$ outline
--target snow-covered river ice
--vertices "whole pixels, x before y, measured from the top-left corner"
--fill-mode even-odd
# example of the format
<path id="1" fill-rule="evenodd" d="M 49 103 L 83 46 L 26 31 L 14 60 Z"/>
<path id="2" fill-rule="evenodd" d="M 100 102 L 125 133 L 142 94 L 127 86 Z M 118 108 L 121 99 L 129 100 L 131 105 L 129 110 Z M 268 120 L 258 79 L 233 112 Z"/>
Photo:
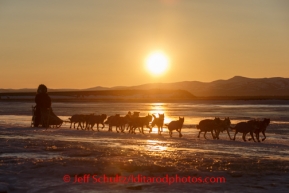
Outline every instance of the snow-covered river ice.
<path id="1" fill-rule="evenodd" d="M 116 133 L 114 128 L 112 132 L 107 132 L 107 126 L 99 132 L 70 129 L 67 122 L 58 129 L 54 128 L 45 129 L 41 128 L 31 128 L 31 107 L 34 103 L 22 102 L 0 102 L 0 192 L 274 192 L 289 192 L 289 101 L 273 100 L 239 101 L 197 101 L 189 103 L 53 103 L 53 109 L 56 115 L 66 121 L 72 114 L 87 114 L 91 113 L 112 115 L 117 114 L 125 115 L 129 111 L 138 111 L 141 115 L 165 113 L 165 124 L 184 116 L 185 120 L 182 131 L 183 137 L 179 138 L 175 131 L 171 139 L 166 128 L 160 137 L 157 133 L 157 127 L 149 134 L 147 129 L 144 134 Z M 202 136 L 197 138 L 199 131 L 195 127 L 201 119 L 230 117 L 232 126 L 239 122 L 256 118 L 261 119 L 269 117 L 271 121 L 266 131 L 266 140 L 260 143 L 251 141 L 243 142 L 241 134 L 237 134 L 236 141 L 230 140 L 226 132 L 220 133 L 220 140 L 214 140 L 209 132 L 206 139 Z M 104 175 L 116 179 L 116 176 L 123 176 L 130 180 L 125 183 L 117 181 L 104 183 L 99 183 L 96 178 Z M 173 183 L 161 181 L 157 182 L 158 179 L 164 179 L 172 177 Z M 143 179 L 143 177 L 154 179 L 156 181 L 140 181 L 138 177 Z M 194 179 L 200 179 L 203 181 L 189 181 L 187 177 Z M 215 182 L 218 177 L 226 180 L 222 182 Z M 210 179 L 210 184 L 204 181 L 206 177 Z M 71 177 L 68 182 L 66 176 Z M 177 181 L 179 176 L 182 181 Z M 186 182 L 181 178 L 187 178 Z M 234 132 L 230 131 L 232 137 Z"/>

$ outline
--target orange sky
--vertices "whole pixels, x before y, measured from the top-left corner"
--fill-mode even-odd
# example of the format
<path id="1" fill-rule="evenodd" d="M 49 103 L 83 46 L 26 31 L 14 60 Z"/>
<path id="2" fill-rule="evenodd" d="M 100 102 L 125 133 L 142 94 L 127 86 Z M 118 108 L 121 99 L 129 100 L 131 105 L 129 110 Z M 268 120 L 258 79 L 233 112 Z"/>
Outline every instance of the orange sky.
<path id="1" fill-rule="evenodd" d="M 143 84 L 152 82 L 203 81 L 210 81 L 218 79 L 227 79 L 237 75 L 255 78 L 260 77 L 289 77 L 289 1 L 285 0 L 208 0 L 204 1 L 182 0 L 89 0 L 80 1 L 76 0 L 64 1 L 53 0 L 47 1 L 32 0 L 28 1 L 18 0 L 0 1 L 0 88 L 35 88 L 42 82 L 50 88 L 87 88 L 97 86 L 127 86 Z M 170 68 L 166 73 L 157 77 L 150 74 L 145 68 L 144 62 L 149 53 L 155 50 L 162 50 L 170 59 Z"/>

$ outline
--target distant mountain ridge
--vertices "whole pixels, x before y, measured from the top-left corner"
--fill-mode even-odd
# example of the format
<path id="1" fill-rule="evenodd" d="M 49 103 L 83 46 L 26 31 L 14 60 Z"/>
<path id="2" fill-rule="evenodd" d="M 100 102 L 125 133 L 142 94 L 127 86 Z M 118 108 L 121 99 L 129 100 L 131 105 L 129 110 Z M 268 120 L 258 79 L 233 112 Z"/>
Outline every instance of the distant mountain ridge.
<path id="1" fill-rule="evenodd" d="M 132 87 L 130 88 L 137 89 L 150 89 L 158 87 L 164 89 L 179 89 L 186 90 L 190 92 L 196 96 L 289 96 L 289 78 L 274 77 L 272 78 L 249 78 L 238 76 L 232 78 L 227 80 L 218 80 L 210 82 L 188 81 L 172 83 L 149 84 Z"/>
<path id="2" fill-rule="evenodd" d="M 240 76 L 235 76 L 227 80 L 217 80 L 210 82 L 190 81 L 186 81 L 171 83 L 153 83 L 134 86 L 118 86 L 109 88 L 100 86 L 86 89 L 49 89 L 50 92 L 65 91 L 82 91 L 105 90 L 138 90 L 157 89 L 186 90 L 196 96 L 289 96 L 289 78 L 276 77 L 268 78 L 248 78 Z M 36 92 L 36 89 L 0 89 L 0 93 L 7 92 Z"/>

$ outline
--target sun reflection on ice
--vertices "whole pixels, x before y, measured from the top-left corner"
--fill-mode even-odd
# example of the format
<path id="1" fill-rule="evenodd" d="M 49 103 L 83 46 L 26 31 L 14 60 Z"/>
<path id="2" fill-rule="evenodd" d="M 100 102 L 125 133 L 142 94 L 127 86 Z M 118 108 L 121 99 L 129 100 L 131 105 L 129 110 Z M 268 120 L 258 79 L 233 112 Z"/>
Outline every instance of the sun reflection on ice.
<path id="1" fill-rule="evenodd" d="M 158 145 L 159 141 L 155 140 L 146 140 L 147 142 L 146 149 L 149 151 L 166 151 L 168 147 L 166 146 L 164 146 Z"/>
<path id="2" fill-rule="evenodd" d="M 147 143 L 153 145 L 157 144 L 159 142 L 156 140 L 146 140 Z"/>

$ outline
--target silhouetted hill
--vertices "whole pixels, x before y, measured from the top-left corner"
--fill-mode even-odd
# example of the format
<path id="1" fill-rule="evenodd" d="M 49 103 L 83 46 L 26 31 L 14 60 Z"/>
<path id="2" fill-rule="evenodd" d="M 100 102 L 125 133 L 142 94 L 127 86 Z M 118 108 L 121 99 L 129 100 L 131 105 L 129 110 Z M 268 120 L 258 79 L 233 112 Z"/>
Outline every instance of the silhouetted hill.
<path id="1" fill-rule="evenodd" d="M 276 77 L 270 78 L 249 78 L 238 76 L 236 76 L 227 80 L 217 80 L 210 82 L 189 81 L 185 81 L 172 83 L 153 83 L 127 87 L 123 86 L 110 87 L 112 88 L 98 86 L 96 87 L 85 89 L 49 89 L 49 92 L 76 91 L 92 91 L 121 90 L 125 90 L 126 93 L 129 90 L 152 90 L 156 89 L 169 90 L 185 90 L 196 96 L 204 97 L 217 96 L 289 96 L 289 78 Z M 25 92 L 36 92 L 36 89 L 0 89 L 0 93 Z"/>
<path id="2" fill-rule="evenodd" d="M 65 91 L 49 92 L 50 97 L 55 101 L 85 101 L 134 101 L 143 102 L 147 101 L 151 102 L 164 101 L 175 101 L 190 100 L 196 97 L 189 92 L 184 90 L 176 90 L 154 89 L 140 90 L 136 90 L 130 89 L 132 90 L 107 90 L 85 91 Z M 35 96 L 35 92 L 12 92 L 8 93 L 0 93 L 0 100 L 5 101 L 9 100 L 10 101 L 14 101 L 25 100 L 29 101 L 34 100 Z"/>
<path id="3" fill-rule="evenodd" d="M 168 89 L 168 88 L 175 89 L 179 89 L 186 90 L 190 92 L 196 96 L 289 96 L 289 78 L 273 77 L 275 78 L 249 78 L 238 76 L 232 78 L 227 80 L 218 80 L 206 83 L 197 81 L 188 81 L 172 83 L 164 83 L 148 84 L 131 87 L 128 88 L 135 89 L 153 89 L 157 88 Z"/>
<path id="4" fill-rule="evenodd" d="M 22 89 L 0 89 L 0 93 L 16 93 L 29 92 L 33 92 L 35 94 L 37 92 L 37 88 L 24 88 Z M 76 91 L 81 89 L 52 89 L 48 88 L 49 90 L 49 92 L 62 91 Z"/>

